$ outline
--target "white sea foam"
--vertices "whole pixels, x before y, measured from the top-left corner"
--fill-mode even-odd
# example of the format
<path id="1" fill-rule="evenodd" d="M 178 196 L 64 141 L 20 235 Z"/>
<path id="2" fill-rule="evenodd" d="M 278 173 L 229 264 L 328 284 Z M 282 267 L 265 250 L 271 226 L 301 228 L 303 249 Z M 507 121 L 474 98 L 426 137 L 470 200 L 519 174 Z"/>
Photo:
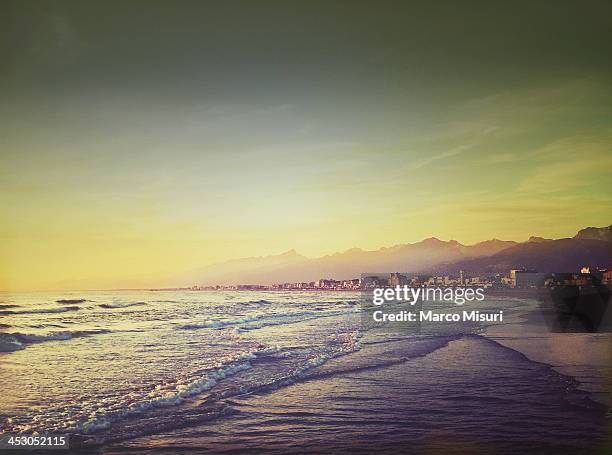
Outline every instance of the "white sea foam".
<path id="1" fill-rule="evenodd" d="M 8 429 L 18 432 L 51 431 L 87 434 L 105 440 L 124 428 L 123 424 L 133 427 L 132 434 L 141 434 L 147 421 L 155 425 L 191 408 L 190 398 L 198 397 L 194 405 L 205 399 L 208 406 L 192 414 L 209 413 L 209 405 L 223 407 L 219 397 L 229 397 L 296 380 L 330 358 L 355 349 L 353 337 L 341 338 L 357 324 L 356 318 L 344 319 L 338 326 L 330 317 L 351 313 L 359 309 L 346 302 L 316 301 L 313 297 L 295 299 L 293 295 L 270 299 L 266 294 L 254 296 L 252 302 L 241 293 L 230 304 L 224 295 L 201 293 L 174 293 L 157 301 L 147 292 L 137 294 L 130 292 L 122 294 L 86 295 L 87 301 L 94 303 L 72 308 L 57 304 L 53 307 L 36 301 L 53 301 L 57 297 L 15 300 L 20 306 L 12 309 L 24 315 L 10 321 L 12 326 L 0 339 L 0 350 L 16 351 L 34 344 L 52 342 L 63 343 L 79 361 L 68 365 L 75 372 L 70 383 L 62 383 L 61 378 L 39 375 L 35 380 L 63 392 L 40 399 L 45 410 L 33 409 L 8 421 Z M 320 325 L 307 322 L 307 326 L 284 332 L 277 339 L 273 329 L 249 336 L 247 332 L 266 327 L 299 323 L 319 318 L 330 318 Z M 31 359 L 38 362 L 48 350 L 31 348 L 20 354 L 5 354 L 6 357 L 32 354 Z M 89 335 L 96 337 L 89 343 L 72 342 L 68 340 Z M 141 311 L 112 310 L 135 305 L 148 305 Z M 106 331 L 92 328 L 109 327 L 114 336 L 96 336 Z M 301 340 L 302 334 L 313 332 L 322 334 Z M 33 378 L 22 376 L 21 383 L 28 384 Z M 0 376 L 6 385 L 10 380 L 8 375 Z M 140 414 L 148 416 L 140 422 Z"/>
<path id="2" fill-rule="evenodd" d="M 357 307 L 352 309 L 339 311 L 331 310 L 292 312 L 281 314 L 259 314 L 236 319 L 225 320 L 221 319 L 217 320 L 209 320 L 203 323 L 190 324 L 179 327 L 179 329 L 186 330 L 204 329 L 208 328 L 215 329 L 219 329 L 231 326 L 242 326 L 237 330 L 252 330 L 262 328 L 268 326 L 280 325 L 290 323 L 302 322 L 310 319 L 337 316 L 354 313 L 358 311 Z"/>
<path id="3" fill-rule="evenodd" d="M 63 431 L 75 431 L 80 433 L 89 434 L 109 427 L 113 421 L 130 416 L 142 413 L 155 408 L 174 406 L 183 402 L 188 398 L 198 395 L 213 388 L 219 381 L 245 370 L 252 368 L 250 361 L 254 360 L 259 354 L 272 351 L 268 350 L 261 350 L 257 352 L 248 352 L 235 357 L 230 362 L 204 372 L 188 381 L 159 385 L 152 390 L 144 397 L 117 411 L 106 412 L 103 408 L 91 414 L 91 418 L 79 421 L 70 421 Z"/>

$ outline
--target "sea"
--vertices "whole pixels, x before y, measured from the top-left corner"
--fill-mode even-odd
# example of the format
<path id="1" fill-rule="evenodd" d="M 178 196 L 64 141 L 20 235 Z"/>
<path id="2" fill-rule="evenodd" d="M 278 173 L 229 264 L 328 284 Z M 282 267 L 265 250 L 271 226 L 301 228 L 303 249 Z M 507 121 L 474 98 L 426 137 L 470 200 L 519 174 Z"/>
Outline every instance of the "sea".
<path id="1" fill-rule="evenodd" d="M 403 331 L 364 322 L 360 292 L 306 291 L 103 291 L 89 292 L 0 294 L 0 434 L 69 434 L 73 452 L 108 454 L 239 453 L 563 453 L 611 453 L 610 413 L 612 378 L 609 334 L 552 334 L 538 318 L 538 302 L 528 298 L 492 297 L 449 310 L 503 310 L 504 322 L 457 322 Z"/>

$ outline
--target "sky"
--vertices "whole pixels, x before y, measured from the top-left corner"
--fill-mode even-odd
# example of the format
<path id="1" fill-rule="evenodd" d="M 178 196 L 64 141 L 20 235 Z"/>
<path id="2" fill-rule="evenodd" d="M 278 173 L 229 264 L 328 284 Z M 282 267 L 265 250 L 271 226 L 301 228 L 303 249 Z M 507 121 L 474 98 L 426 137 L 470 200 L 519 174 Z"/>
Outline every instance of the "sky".
<path id="1" fill-rule="evenodd" d="M 277 254 L 292 248 L 311 258 L 355 247 L 373 249 L 435 237 L 471 243 L 493 238 L 525 240 L 532 235 L 554 238 L 571 236 L 585 226 L 609 226 L 612 216 L 612 3 L 606 1 L 464 2 L 131 1 L 127 2 L 3 1 L 0 12 L 0 290 L 155 286 L 174 273 L 233 258 Z"/>

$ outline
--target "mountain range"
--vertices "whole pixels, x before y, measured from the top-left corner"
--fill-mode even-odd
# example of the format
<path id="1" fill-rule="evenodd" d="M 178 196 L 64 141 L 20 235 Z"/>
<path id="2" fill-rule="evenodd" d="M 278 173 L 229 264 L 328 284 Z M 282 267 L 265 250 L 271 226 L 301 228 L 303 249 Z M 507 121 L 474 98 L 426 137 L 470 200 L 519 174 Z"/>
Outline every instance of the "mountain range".
<path id="1" fill-rule="evenodd" d="M 573 272 L 586 265 L 595 268 L 612 268 L 612 225 L 604 228 L 589 227 L 581 230 L 572 238 L 552 239 L 532 237 L 525 242 L 506 241 L 494 239 L 471 245 L 464 245 L 454 240 L 445 241 L 432 237 L 416 243 L 398 245 L 371 251 L 355 248 L 342 252 L 317 258 L 308 258 L 292 250 L 276 255 L 236 259 L 214 264 L 177 276 L 173 281 L 182 285 L 249 284 L 269 284 L 285 282 L 308 282 L 322 278 L 349 279 L 358 277 L 363 273 L 385 272 L 430 273 L 458 274 L 459 269 L 474 273 L 505 272 L 514 268 L 524 268 L 542 271 Z"/>

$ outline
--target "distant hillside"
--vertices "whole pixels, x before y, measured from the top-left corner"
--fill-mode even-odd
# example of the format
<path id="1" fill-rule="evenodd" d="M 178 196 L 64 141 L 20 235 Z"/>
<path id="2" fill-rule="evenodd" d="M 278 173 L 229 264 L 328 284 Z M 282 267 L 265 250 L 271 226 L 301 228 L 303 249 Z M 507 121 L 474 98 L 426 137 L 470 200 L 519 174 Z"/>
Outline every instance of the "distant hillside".
<path id="1" fill-rule="evenodd" d="M 284 253 L 277 255 L 236 259 L 214 264 L 182 274 L 172 280 L 173 284 L 181 285 L 204 284 L 208 285 L 221 284 L 269 284 L 293 275 L 291 271 L 304 269 L 311 260 L 299 254 L 293 249 Z"/>
<path id="2" fill-rule="evenodd" d="M 520 268 L 532 269 L 545 272 L 571 272 L 578 271 L 581 267 L 586 265 L 594 269 L 612 267 L 612 241 L 597 240 L 574 238 L 569 238 L 542 242 L 528 242 L 517 245 L 490 256 L 466 260 L 458 261 L 433 268 L 432 271 L 448 273 L 462 269 L 468 272 L 506 272 L 511 269 Z"/>
<path id="3" fill-rule="evenodd" d="M 592 227 L 588 227 L 579 231 L 574 238 L 576 239 L 591 240 L 595 240 L 612 241 L 612 224 L 611 226 L 600 228 Z"/>
<path id="4" fill-rule="evenodd" d="M 436 238 L 430 238 L 417 243 L 398 245 L 373 251 L 368 251 L 356 248 L 343 252 L 312 259 L 306 258 L 293 250 L 277 255 L 237 259 L 211 265 L 177 276 L 170 282 L 174 285 L 254 284 L 269 284 L 281 282 L 313 281 L 323 277 L 331 277 L 337 279 L 347 279 L 357 277 L 366 272 L 397 270 L 408 272 L 417 272 L 434 266 L 441 263 L 493 254 L 515 245 L 516 242 L 493 239 L 473 245 L 463 245 L 455 240 L 443 241 Z"/>
<path id="5" fill-rule="evenodd" d="M 611 228 L 587 228 L 580 231 L 572 238 L 554 240 L 534 237 L 523 243 L 493 239 L 472 245 L 464 245 L 454 240 L 444 241 L 432 237 L 413 244 L 403 244 L 372 251 L 357 248 L 313 259 L 300 255 L 294 249 L 278 255 L 237 259 L 211 265 L 174 277 L 172 285 L 257 284 L 268 284 L 286 282 L 314 281 L 320 278 L 348 279 L 358 277 L 363 273 L 398 271 L 412 273 L 425 272 L 456 273 L 461 269 L 471 272 L 506 272 L 513 268 L 528 268 L 543 271 L 574 271 L 585 265 L 593 267 L 612 267 L 612 252 Z"/>

